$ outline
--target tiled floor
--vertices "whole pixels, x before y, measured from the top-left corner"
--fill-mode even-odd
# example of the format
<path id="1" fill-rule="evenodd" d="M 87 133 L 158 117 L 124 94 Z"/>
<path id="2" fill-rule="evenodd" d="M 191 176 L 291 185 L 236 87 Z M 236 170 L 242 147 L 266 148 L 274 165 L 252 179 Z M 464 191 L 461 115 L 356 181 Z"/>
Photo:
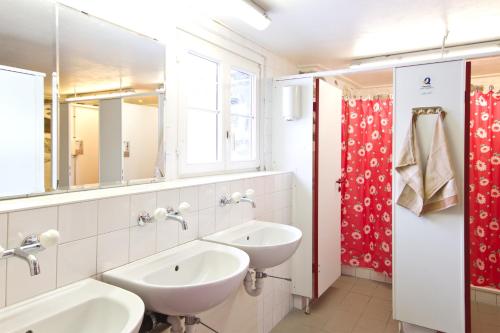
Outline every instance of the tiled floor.
<path id="1" fill-rule="evenodd" d="M 306 315 L 301 311 L 294 311 L 289 314 L 273 329 L 272 333 L 379 333 L 398 332 L 398 323 L 392 319 L 392 289 L 390 284 L 380 283 L 374 281 L 346 276 L 342 276 L 311 308 L 311 315 Z M 475 302 L 472 306 L 472 333 L 500 333 L 500 307 L 491 306 Z"/>

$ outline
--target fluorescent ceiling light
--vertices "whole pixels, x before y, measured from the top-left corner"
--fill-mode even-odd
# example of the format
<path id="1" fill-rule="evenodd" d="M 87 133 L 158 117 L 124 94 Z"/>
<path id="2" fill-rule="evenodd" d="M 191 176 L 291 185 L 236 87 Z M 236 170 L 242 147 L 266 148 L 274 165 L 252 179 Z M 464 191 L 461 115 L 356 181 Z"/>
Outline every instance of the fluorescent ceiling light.
<path id="1" fill-rule="evenodd" d="M 362 60 L 358 63 L 352 64 L 349 68 L 360 68 L 381 67 L 423 61 L 453 58 L 458 57 L 466 57 L 470 56 L 500 52 L 500 45 L 498 44 L 486 45 L 471 47 L 453 47 L 445 50 L 444 53 L 440 51 L 420 52 L 410 53 L 399 55 L 383 57 L 377 57 L 370 59 Z"/>
<path id="2" fill-rule="evenodd" d="M 130 92 L 124 92 L 110 93 L 91 95 L 81 95 L 83 96 L 65 98 L 63 102 L 75 102 L 82 101 L 97 100 L 108 99 L 125 97 L 133 95 L 136 95 L 136 93 L 132 91 Z"/>
<path id="3" fill-rule="evenodd" d="M 216 0 L 210 1 L 202 0 L 210 7 L 209 9 L 215 17 L 222 16 L 235 17 L 258 30 L 265 30 L 270 25 L 271 21 L 262 9 L 249 0 Z"/>

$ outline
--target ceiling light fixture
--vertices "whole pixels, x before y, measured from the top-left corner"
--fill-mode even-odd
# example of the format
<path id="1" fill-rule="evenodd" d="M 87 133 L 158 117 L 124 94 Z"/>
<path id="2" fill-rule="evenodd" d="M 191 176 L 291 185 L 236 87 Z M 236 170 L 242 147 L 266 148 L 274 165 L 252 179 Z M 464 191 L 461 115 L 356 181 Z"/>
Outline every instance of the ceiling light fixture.
<path id="1" fill-rule="evenodd" d="M 358 60 L 358 61 L 349 67 L 353 69 L 358 68 L 384 67 L 386 66 L 406 64 L 415 62 L 454 58 L 461 57 L 465 58 L 477 55 L 486 55 L 500 52 L 500 43 L 490 44 L 477 44 L 466 46 L 451 47 L 444 50 L 444 52 L 436 50 L 416 52 L 395 55 L 378 57 Z"/>
<path id="2" fill-rule="evenodd" d="M 265 30 L 270 25 L 271 21 L 266 14 L 264 10 L 250 0 L 216 0 L 212 1 L 203 1 L 209 3 L 214 16 L 228 16 L 235 17 L 258 30 Z"/>

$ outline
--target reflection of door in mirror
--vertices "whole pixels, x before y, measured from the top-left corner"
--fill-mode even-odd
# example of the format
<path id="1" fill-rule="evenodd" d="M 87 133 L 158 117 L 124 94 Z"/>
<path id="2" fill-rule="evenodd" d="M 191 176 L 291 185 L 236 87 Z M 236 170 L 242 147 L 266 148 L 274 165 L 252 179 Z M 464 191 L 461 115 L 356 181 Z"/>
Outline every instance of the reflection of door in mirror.
<path id="1" fill-rule="evenodd" d="M 156 160 L 158 149 L 158 96 L 140 96 L 142 97 L 128 98 L 124 99 L 122 106 L 123 140 L 126 145 L 127 154 L 124 153 L 123 170 L 123 180 L 128 181 L 138 179 L 146 179 L 155 177 Z"/>
<path id="2" fill-rule="evenodd" d="M 55 187 L 52 170 L 53 151 L 52 140 L 52 107 L 56 67 L 56 53 L 55 32 L 56 22 L 54 1 L 13 0 L 1 0 L 0 5 L 0 62 L 2 86 L 0 90 L 0 156 L 0 197 L 32 194 L 51 190 Z"/>
<path id="3" fill-rule="evenodd" d="M 70 123 L 72 122 L 70 129 L 70 136 L 72 145 L 70 167 L 71 170 L 70 185 L 98 184 L 99 180 L 99 111 L 98 106 L 78 104 L 71 104 L 70 113 L 71 111 Z"/>
<path id="4" fill-rule="evenodd" d="M 0 181 L 0 196 L 11 196 L 44 191 L 44 129 L 43 86 L 44 74 L 20 70 L 13 68 L 0 66 Z"/>

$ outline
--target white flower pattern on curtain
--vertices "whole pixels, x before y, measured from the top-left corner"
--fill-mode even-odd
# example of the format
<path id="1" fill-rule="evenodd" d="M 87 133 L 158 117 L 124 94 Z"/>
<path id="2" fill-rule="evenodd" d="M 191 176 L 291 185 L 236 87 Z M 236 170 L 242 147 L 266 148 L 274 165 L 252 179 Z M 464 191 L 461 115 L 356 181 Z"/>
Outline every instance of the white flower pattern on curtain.
<path id="1" fill-rule="evenodd" d="M 470 141 L 469 174 L 470 181 L 469 196 L 470 260 L 471 284 L 479 286 L 486 286 L 500 289 L 500 164 L 500 96 L 495 96 L 493 92 L 485 93 L 475 92 L 471 94 L 470 119 Z"/>
<path id="2" fill-rule="evenodd" d="M 391 196 L 392 182 L 392 107 L 393 103 L 391 99 L 350 99 L 343 101 L 342 110 L 342 173 L 343 177 L 342 190 L 341 251 L 342 263 L 352 266 L 370 268 L 390 276 L 392 275 L 392 200 Z"/>

